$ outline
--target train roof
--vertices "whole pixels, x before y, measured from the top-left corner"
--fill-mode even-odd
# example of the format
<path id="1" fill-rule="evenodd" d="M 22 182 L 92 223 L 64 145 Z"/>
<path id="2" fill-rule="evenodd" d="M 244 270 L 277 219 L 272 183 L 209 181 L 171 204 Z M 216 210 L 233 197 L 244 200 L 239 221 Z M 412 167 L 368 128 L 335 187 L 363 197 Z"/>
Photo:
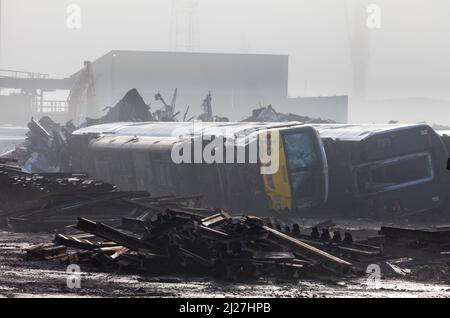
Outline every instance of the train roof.
<path id="1" fill-rule="evenodd" d="M 157 137 L 161 138 L 166 137 L 172 137 L 180 134 L 181 130 L 184 134 L 195 135 L 214 135 L 219 130 L 223 136 L 230 135 L 248 135 L 258 130 L 264 129 L 289 128 L 287 127 L 306 126 L 300 122 L 286 122 L 280 123 L 258 122 L 138 122 L 122 122 L 120 123 L 113 123 L 90 126 L 76 130 L 72 135 L 79 135 L 94 134 L 101 135 L 130 136 Z"/>
<path id="2" fill-rule="evenodd" d="M 330 138 L 335 140 L 358 141 L 362 141 L 367 139 L 376 135 L 387 134 L 392 133 L 399 130 L 416 129 L 419 127 L 426 128 L 430 128 L 430 126 L 426 124 L 311 124 L 319 133 L 321 138 Z"/>

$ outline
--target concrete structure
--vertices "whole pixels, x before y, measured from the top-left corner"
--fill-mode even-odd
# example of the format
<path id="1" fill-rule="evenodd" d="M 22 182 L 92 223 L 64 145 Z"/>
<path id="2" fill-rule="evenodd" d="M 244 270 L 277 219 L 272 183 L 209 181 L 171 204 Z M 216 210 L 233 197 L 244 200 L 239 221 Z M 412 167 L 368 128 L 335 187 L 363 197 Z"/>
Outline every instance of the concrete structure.
<path id="1" fill-rule="evenodd" d="M 3 90 L 0 95 L 0 124 L 15 124 L 22 125 L 28 122 L 31 117 L 36 117 L 49 116 L 58 121 L 63 122 L 67 121 L 67 102 L 64 100 L 50 100 L 46 98 L 46 94 L 58 90 L 64 90 L 68 92 L 74 84 L 71 79 L 67 78 L 63 79 L 56 79 L 50 78 L 48 74 L 9 70 L 0 69 L 0 90 Z"/>
<path id="2" fill-rule="evenodd" d="M 347 122 L 347 107 L 348 101 L 346 96 L 313 97 L 303 98 L 288 98 L 288 55 L 282 55 L 170 52 L 112 51 L 92 62 L 92 67 L 94 79 L 96 107 L 88 110 L 86 116 L 93 118 L 103 116 L 105 107 L 115 105 L 131 88 L 136 88 L 143 97 L 146 103 L 151 103 L 152 111 L 162 108 L 162 103 L 155 100 L 154 95 L 159 92 L 166 101 L 170 101 L 175 88 L 179 88 L 175 112 L 179 111 L 182 115 L 190 105 L 188 117 L 200 115 L 201 111 L 200 106 L 210 90 L 214 115 L 224 116 L 236 121 L 250 116 L 253 109 L 272 104 L 277 111 L 325 119 L 331 119 L 343 123 Z M 69 90 L 75 86 L 81 71 L 63 79 L 52 79 L 48 75 L 13 71 L 4 71 L 0 76 L 0 88 L 20 90 L 24 100 L 17 124 L 25 124 L 31 116 L 38 117 L 47 115 L 62 123 L 69 120 L 66 101 L 58 101 L 46 100 L 44 93 L 59 90 Z M 11 96 L 0 99 L 0 107 L 17 103 L 17 96 Z M 10 116 L 3 116 L 7 123 Z"/>
<path id="3" fill-rule="evenodd" d="M 87 115 L 96 116 L 100 115 L 99 111 L 106 106 L 113 106 L 130 88 L 136 88 L 141 94 L 146 102 L 152 102 L 152 110 L 159 108 L 163 105 L 154 101 L 154 95 L 158 92 L 169 101 L 175 88 L 178 88 L 177 106 L 182 113 L 189 104 L 193 113 L 200 114 L 200 106 L 208 91 L 212 91 L 214 112 L 218 115 L 228 116 L 237 119 L 248 115 L 253 108 L 257 107 L 259 102 L 264 103 L 273 103 L 286 98 L 288 86 L 288 56 L 283 55 L 227 54 L 211 53 L 112 51 L 92 62 L 97 100 L 100 109 Z"/>

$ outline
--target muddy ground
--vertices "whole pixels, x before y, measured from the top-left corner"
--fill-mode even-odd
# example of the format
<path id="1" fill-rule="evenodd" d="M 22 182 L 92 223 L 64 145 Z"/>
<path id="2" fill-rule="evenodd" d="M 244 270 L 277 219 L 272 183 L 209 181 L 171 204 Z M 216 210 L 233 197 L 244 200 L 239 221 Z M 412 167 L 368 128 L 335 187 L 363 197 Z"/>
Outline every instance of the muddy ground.
<path id="1" fill-rule="evenodd" d="M 96 269 L 81 266 L 81 289 L 71 289 L 67 287 L 67 280 L 70 276 L 66 272 L 66 265 L 53 261 L 33 261 L 25 260 L 24 248 L 39 243 L 47 243 L 51 241 L 53 235 L 43 234 L 14 233 L 6 231 L 0 231 L 0 297 L 241 297 L 384 297 L 450 297 L 450 284 L 445 271 L 442 275 L 432 276 L 426 282 L 402 276 L 397 277 L 390 275 L 387 279 L 381 272 L 382 278 L 379 285 L 368 284 L 366 277 L 351 280 L 335 278 L 318 281 L 310 280 L 294 280 L 289 282 L 271 281 L 263 281 L 252 284 L 236 284 L 213 281 L 205 277 L 149 277 L 119 273 L 101 272 Z M 433 272 L 438 272 L 442 269 L 437 267 Z"/>

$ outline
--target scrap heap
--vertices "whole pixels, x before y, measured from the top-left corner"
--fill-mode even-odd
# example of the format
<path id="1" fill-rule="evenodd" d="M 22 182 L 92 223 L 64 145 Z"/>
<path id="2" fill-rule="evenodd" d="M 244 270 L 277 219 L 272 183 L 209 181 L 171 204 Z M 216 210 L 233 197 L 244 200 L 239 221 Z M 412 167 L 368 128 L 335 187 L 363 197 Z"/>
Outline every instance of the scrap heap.
<path id="1" fill-rule="evenodd" d="M 58 260 L 67 263 L 82 263 L 99 266 L 106 270 L 119 270 L 159 275 L 172 274 L 197 274 L 234 281 L 239 281 L 263 278 L 320 278 L 332 275 L 351 277 L 364 274 L 373 263 L 381 266 L 384 276 L 399 276 L 422 280 L 448 280 L 450 258 L 449 254 L 450 227 L 441 227 L 429 229 L 382 227 L 379 232 L 353 234 L 364 235 L 364 239 L 354 239 L 351 230 L 337 226 L 332 221 L 322 222 L 311 227 L 303 227 L 298 224 L 284 224 L 272 218 L 265 219 L 252 216 L 233 215 L 222 210 L 199 207 L 201 196 L 196 195 L 180 197 L 168 196 L 153 197 L 144 191 L 120 191 L 113 185 L 99 181 L 88 180 L 87 176 L 57 173 L 28 174 L 11 165 L 2 164 L 0 168 L 1 202 L 0 219 L 15 231 L 58 231 L 53 242 L 30 247 L 27 251 L 28 258 L 35 260 Z M 11 208 L 11 202 L 16 202 L 15 208 Z"/>
<path id="2" fill-rule="evenodd" d="M 297 224 L 286 225 L 274 224 L 263 219 L 249 216 L 232 216 L 222 210 L 180 207 L 168 208 L 163 204 L 157 206 L 139 203 L 145 212 L 133 217 L 124 217 L 120 226 L 113 227 L 100 222 L 80 217 L 76 226 L 77 232 L 56 234 L 53 243 L 35 245 L 27 248 L 27 259 L 32 260 L 56 260 L 65 263 L 74 263 L 100 267 L 106 270 L 122 271 L 154 275 L 191 274 L 235 281 L 246 281 L 264 278 L 276 278 L 295 279 L 300 278 L 319 279 L 345 276 L 349 278 L 371 273 L 378 265 L 385 277 L 399 277 L 422 281 L 449 282 L 449 257 L 450 227 L 427 229 L 400 228 L 383 226 L 377 234 L 358 241 L 353 239 L 351 232 L 342 233 L 332 221 L 326 221 L 309 228 L 302 228 Z"/>
<path id="3" fill-rule="evenodd" d="M 66 162 L 70 162 L 66 149 L 67 140 L 76 127 L 70 122 L 64 126 L 59 125 L 45 115 L 38 121 L 32 118 L 28 125 L 29 130 L 26 135 L 26 141 L 19 145 L 13 150 L 2 155 L 3 158 L 7 158 L 17 160 L 19 165 L 26 171 L 33 172 L 54 172 L 63 170 L 62 163 Z"/>
<path id="4" fill-rule="evenodd" d="M 233 216 L 221 210 L 194 208 L 166 208 L 161 212 L 161 206 L 144 205 L 148 208 L 144 214 L 134 218 L 124 217 L 120 227 L 112 227 L 100 222 L 80 217 L 76 226 L 79 232 L 75 234 L 56 234 L 53 244 L 42 244 L 28 248 L 27 257 L 31 259 L 59 260 L 65 262 L 85 262 L 111 268 L 161 275 L 178 273 L 207 275 L 221 279 L 234 281 L 251 280 L 263 277 L 295 278 L 319 275 L 354 275 L 363 273 L 367 262 L 382 254 L 379 247 L 355 243 L 347 232 L 342 240 L 339 232 L 329 236 L 315 237 L 318 228 L 312 228 L 311 235 L 301 234 L 298 224 L 283 229 L 266 222 L 260 218 L 249 216 Z"/>
<path id="5" fill-rule="evenodd" d="M 90 126 L 100 124 L 108 123 L 121 122 L 145 122 L 154 120 L 153 116 L 150 111 L 150 107 L 145 103 L 142 97 L 136 89 L 130 89 L 125 95 L 115 106 L 106 108 L 103 110 L 108 110 L 107 114 L 102 117 L 94 119 L 90 118 L 86 118 L 86 123 L 83 125 Z"/>
<path id="6" fill-rule="evenodd" d="M 337 123 L 332 120 L 326 120 L 319 118 L 311 118 L 307 116 L 302 116 L 290 113 L 280 113 L 276 111 L 272 105 L 267 106 L 258 108 L 253 110 L 251 116 L 241 121 L 244 122 L 285 122 L 296 121 L 306 123 Z"/>
<path id="7" fill-rule="evenodd" d="M 26 135 L 26 141 L 18 146 L 14 149 L 2 155 L 2 158 L 12 159 L 17 160 L 24 171 L 35 173 L 46 172 L 56 172 L 73 171 L 74 168 L 72 164 L 73 157 L 67 144 L 71 136 L 71 133 L 78 128 L 70 121 L 64 125 L 56 123 L 46 116 L 37 121 L 33 118 L 28 124 L 29 131 Z M 82 124 L 89 126 L 98 124 L 118 122 L 139 122 L 152 121 L 153 117 L 148 106 L 136 89 L 131 89 L 114 107 L 110 107 L 106 115 L 97 119 L 86 118 L 86 122 Z"/>
<path id="8" fill-rule="evenodd" d="M 206 122 L 229 122 L 229 118 L 225 117 L 221 117 L 213 114 L 212 99 L 211 91 L 210 90 L 201 105 L 202 114 L 201 112 L 201 114 L 197 116 L 196 120 L 198 120 Z"/>
<path id="9" fill-rule="evenodd" d="M 30 258 L 62 260 L 66 262 L 81 261 L 134 270 L 159 273 L 201 273 L 233 280 L 271 276 L 296 277 L 313 273 L 351 274 L 363 272 L 365 260 L 381 255 L 379 247 L 356 244 L 346 232 L 341 240 L 340 233 L 329 234 L 324 227 L 321 235 L 317 235 L 319 230 L 315 227 L 308 236 L 301 232 L 298 224 L 282 227 L 253 216 L 234 216 L 221 210 L 200 207 L 201 195 L 191 195 L 180 197 L 170 195 L 154 197 L 145 191 L 120 191 L 112 184 L 88 179 L 86 175 L 58 173 L 28 173 L 11 164 L 0 164 L 0 171 L 0 220 L 12 230 L 26 232 L 60 232 L 55 237 L 54 244 L 40 244 L 29 249 L 28 254 Z"/>
<path id="10" fill-rule="evenodd" d="M 180 112 L 175 112 L 176 106 L 177 93 L 177 89 L 176 87 L 170 104 L 167 104 L 165 100 L 162 96 L 161 93 L 158 92 L 154 97 L 156 101 L 160 101 L 163 105 L 164 106 L 160 109 L 156 110 L 153 115 L 153 116 L 156 120 L 157 121 L 168 122 L 177 121 L 176 117 L 179 113 Z"/>
<path id="11" fill-rule="evenodd" d="M 91 180 L 84 174 L 46 173 L 27 173 L 14 166 L 3 164 L 0 167 L 0 225 L 6 225 L 16 231 L 32 232 L 51 231 L 74 224 L 79 216 L 89 217 L 112 224 L 118 224 L 123 216 L 139 213 L 139 204 L 144 204 L 149 202 L 153 205 L 164 204 L 169 206 L 192 205 L 198 204 L 200 196 L 179 197 L 169 196 L 159 198 L 151 197 L 147 191 L 120 191 L 113 185 L 105 182 Z"/>

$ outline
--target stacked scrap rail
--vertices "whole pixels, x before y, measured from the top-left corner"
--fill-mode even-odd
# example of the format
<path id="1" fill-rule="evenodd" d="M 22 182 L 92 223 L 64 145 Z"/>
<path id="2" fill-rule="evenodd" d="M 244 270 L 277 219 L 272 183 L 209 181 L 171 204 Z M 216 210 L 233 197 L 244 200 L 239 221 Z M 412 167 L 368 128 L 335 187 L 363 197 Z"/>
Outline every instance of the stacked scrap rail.
<path id="1" fill-rule="evenodd" d="M 96 221 L 80 217 L 75 227 L 81 232 L 73 235 L 57 234 L 51 246 L 39 245 L 28 250 L 28 257 L 34 259 L 58 259 L 68 263 L 86 261 L 108 267 L 118 267 L 122 269 L 143 271 L 154 274 L 193 273 L 232 280 L 255 279 L 261 277 L 297 277 L 319 273 L 324 274 L 350 275 L 363 272 L 367 263 L 382 254 L 379 247 L 356 243 L 349 239 L 343 240 L 313 237 L 318 228 L 313 228 L 311 235 L 302 234 L 298 231 L 298 225 L 286 228 L 282 231 L 274 228 L 262 219 L 250 216 L 233 216 L 221 210 L 182 208 L 167 208 L 162 212 L 150 215 L 145 213 L 136 218 L 124 218 L 121 226 L 115 227 Z"/>
<path id="2" fill-rule="evenodd" d="M 77 217 L 87 217 L 110 224 L 119 224 L 122 217 L 140 213 L 143 208 L 149 213 L 149 208 L 153 208 L 154 213 L 161 212 L 160 205 L 175 207 L 184 206 L 197 206 L 201 196 L 197 195 L 185 197 L 168 196 L 160 197 L 151 197 L 147 191 L 119 191 L 114 185 L 100 181 L 89 180 L 85 174 L 45 173 L 27 173 L 12 165 L 0 164 L 0 224 L 7 225 L 14 230 L 27 232 L 44 231 L 51 231 L 76 223 Z"/>
<path id="3" fill-rule="evenodd" d="M 155 275 L 180 274 L 197 274 L 237 281 L 274 277 L 279 278 L 320 278 L 331 274 L 350 277 L 354 274 L 363 274 L 376 263 L 380 267 L 384 277 L 409 277 L 419 280 L 448 281 L 450 257 L 450 227 L 423 229 L 382 227 L 378 236 L 355 242 L 348 231 L 342 236 L 335 227 L 332 235 L 325 223 L 305 230 L 296 224 L 288 226 L 273 225 L 258 218 L 247 216 L 232 216 L 221 210 L 170 208 L 152 215 L 144 214 L 136 218 L 124 218 L 121 226 L 115 227 L 80 217 L 76 226 L 80 232 L 69 234 L 56 234 L 53 244 L 41 244 L 28 248 L 27 255 L 28 259 L 57 260 L 67 263 L 76 263 L 83 266 L 96 265 L 106 270 L 123 270 Z"/>

